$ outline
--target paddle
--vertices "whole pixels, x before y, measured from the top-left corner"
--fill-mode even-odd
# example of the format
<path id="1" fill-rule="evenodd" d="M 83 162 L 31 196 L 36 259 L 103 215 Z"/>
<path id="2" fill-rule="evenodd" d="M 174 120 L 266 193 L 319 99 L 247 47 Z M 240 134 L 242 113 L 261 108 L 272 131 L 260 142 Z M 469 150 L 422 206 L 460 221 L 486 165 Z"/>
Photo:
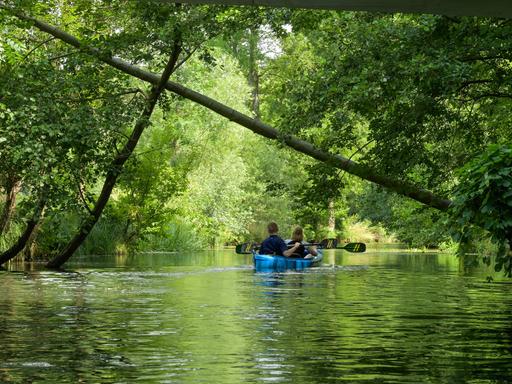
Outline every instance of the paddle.
<path id="1" fill-rule="evenodd" d="M 358 242 L 356 243 L 349 243 L 341 247 L 335 247 L 335 249 L 343 249 L 350 252 L 357 253 L 361 253 L 366 251 L 366 245 L 367 244 Z"/>
<path id="2" fill-rule="evenodd" d="M 358 253 L 365 252 L 366 248 L 365 243 L 349 243 L 343 246 L 337 247 L 337 239 L 325 239 L 318 243 L 305 243 L 302 245 L 309 246 L 317 246 L 321 249 L 344 249 L 350 252 Z M 239 244 L 236 247 L 236 254 L 251 254 L 253 250 L 259 249 L 260 243 L 250 242 Z M 294 245 L 289 245 L 290 247 Z"/>
<path id="3" fill-rule="evenodd" d="M 239 254 L 251 254 L 252 252 L 252 250 L 258 249 L 260 244 L 252 242 L 250 242 L 246 243 L 238 244 L 236 247 L 236 253 Z"/>
<path id="4" fill-rule="evenodd" d="M 322 242 L 318 244 L 314 243 L 306 243 L 303 245 L 318 245 L 318 248 L 323 249 L 343 249 L 352 252 L 356 253 L 365 252 L 366 248 L 366 244 L 358 242 L 354 243 L 349 243 L 343 246 L 338 246 L 336 238 L 332 238 L 330 239 L 326 239 L 322 240 Z"/>

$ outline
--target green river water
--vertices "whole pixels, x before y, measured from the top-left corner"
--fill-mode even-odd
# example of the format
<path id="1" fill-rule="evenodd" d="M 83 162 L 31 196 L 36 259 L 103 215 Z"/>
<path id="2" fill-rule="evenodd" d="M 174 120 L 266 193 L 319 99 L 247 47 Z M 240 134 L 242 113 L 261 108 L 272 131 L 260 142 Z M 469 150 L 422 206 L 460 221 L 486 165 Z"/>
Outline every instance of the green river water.
<path id="1" fill-rule="evenodd" d="M 184 254 L 144 254 L 125 256 L 99 256 L 77 259 L 69 263 L 65 272 L 48 271 L 33 265 L 10 265 L 8 271 L 0 269 L 0 383 L 297 383 L 512 383 L 512 284 L 506 279 L 498 277 L 493 284 L 486 283 L 487 269 L 461 270 L 457 257 L 449 255 L 371 249 L 363 254 L 350 254 L 343 251 L 327 251 L 323 262 L 337 266 L 325 266 L 302 273 L 262 274 L 253 272 L 251 256 L 236 255 L 233 250 Z"/>

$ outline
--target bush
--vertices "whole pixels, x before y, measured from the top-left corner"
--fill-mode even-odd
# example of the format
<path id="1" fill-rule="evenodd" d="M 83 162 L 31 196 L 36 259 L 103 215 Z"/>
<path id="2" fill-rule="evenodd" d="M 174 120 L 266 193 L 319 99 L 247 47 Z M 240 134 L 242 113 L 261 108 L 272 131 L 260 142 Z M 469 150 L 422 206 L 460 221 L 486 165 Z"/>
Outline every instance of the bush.
<path id="1" fill-rule="evenodd" d="M 461 252 L 463 252 L 471 238 L 474 225 L 486 229 L 490 234 L 491 238 L 498 246 L 495 262 L 495 270 L 500 272 L 503 268 L 507 277 L 512 277 L 512 253 L 510 249 L 512 242 L 512 145 L 492 145 L 486 151 L 459 170 L 459 183 L 455 191 L 454 202 L 451 210 L 457 229 L 454 234 L 455 239 L 461 244 Z M 490 258 L 483 258 L 486 263 L 490 264 Z"/>
<path id="2" fill-rule="evenodd" d="M 201 241 L 194 228 L 191 224 L 176 221 L 170 223 L 165 226 L 163 231 L 148 235 L 145 239 L 138 242 L 137 249 L 141 251 L 171 251 L 194 250 L 204 248 L 205 244 Z"/>

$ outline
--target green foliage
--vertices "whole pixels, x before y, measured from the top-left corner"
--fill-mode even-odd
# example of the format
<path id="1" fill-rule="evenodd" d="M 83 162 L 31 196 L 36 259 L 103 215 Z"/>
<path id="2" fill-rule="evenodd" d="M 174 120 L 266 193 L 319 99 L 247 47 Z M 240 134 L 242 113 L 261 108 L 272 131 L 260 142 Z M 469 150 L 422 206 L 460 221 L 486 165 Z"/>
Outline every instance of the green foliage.
<path id="1" fill-rule="evenodd" d="M 58 214 L 53 214 L 46 217 L 39 230 L 36 242 L 35 258 L 44 260 L 55 253 L 63 243 L 73 236 L 80 222 L 81 218 L 77 213 Z M 122 223 L 110 216 L 102 218 L 93 229 L 84 243 L 77 252 L 77 254 L 114 254 L 116 250 L 122 243 Z"/>
<path id="2" fill-rule="evenodd" d="M 3 121 L 0 141 L 7 144 L 0 149 L 0 158 L 5 165 L 0 175 L 0 182 L 22 179 L 23 195 L 32 194 L 31 201 L 42 187 L 50 190 L 47 205 L 47 217 L 37 239 L 41 253 L 50 254 L 69 238 L 82 217 L 86 217 L 112 159 L 124 141 L 126 133 L 140 109 L 141 97 L 137 83 L 113 69 L 38 32 L 27 34 L 24 23 L 15 22 L 2 12 L 2 17 L 10 21 L 2 30 L 1 67 L 6 86 L 2 90 L 0 111 Z M 119 245 L 130 248 L 147 249 L 148 244 L 193 247 L 235 240 L 247 235 L 247 228 L 261 210 L 267 213 L 277 207 L 280 216 L 287 201 L 278 195 L 267 205 L 263 194 L 269 172 L 265 163 L 268 153 L 258 159 L 259 154 L 270 148 L 263 142 L 220 117 L 211 115 L 202 108 L 169 95 L 162 97 L 152 126 L 142 138 L 134 157 L 129 160 L 104 216 L 79 252 L 110 253 Z M 157 0 L 141 3 L 119 0 L 98 3 L 84 0 L 65 4 L 48 3 L 44 6 L 32 0 L 18 5 L 23 11 L 64 27 L 84 42 L 109 55 L 117 55 L 155 71 L 161 68 L 161 59 L 169 54 L 173 41 L 180 40 L 183 51 L 176 79 L 240 110 L 245 110 L 250 92 L 234 60 L 213 46 L 204 43 L 213 37 L 230 36 L 243 31 L 248 21 L 255 26 L 283 11 L 163 4 Z M 273 28 L 282 32 L 281 23 L 276 21 Z M 235 98 L 232 89 L 239 89 Z"/>
<path id="3" fill-rule="evenodd" d="M 246 232 L 247 225 L 250 221 L 254 205 L 249 197 L 253 194 L 253 179 L 250 162 L 250 151 L 254 149 L 254 145 L 261 142 L 243 129 L 218 116 L 212 116 L 210 112 L 193 104 L 177 101 L 175 107 L 177 112 L 170 111 L 168 117 L 177 130 L 179 139 L 176 144 L 180 149 L 176 160 L 188 163 L 188 174 L 184 179 L 187 187 L 184 194 L 169 203 L 180 214 L 187 217 L 194 225 L 202 243 L 212 246 L 218 245 L 241 238 Z M 244 79 L 240 73 L 234 60 L 215 48 L 210 48 L 209 52 L 214 60 L 209 62 L 196 58 L 190 60 L 179 74 L 180 80 L 186 84 L 192 82 L 195 88 L 222 101 L 228 101 L 239 110 L 245 110 L 249 92 Z M 235 87 L 239 89 L 238 95 L 233 95 L 230 91 Z"/>
<path id="4" fill-rule="evenodd" d="M 167 224 L 169 218 L 175 211 L 168 206 L 170 200 L 184 191 L 186 184 L 187 165 L 175 161 L 176 151 L 176 139 L 174 131 L 166 127 L 159 113 L 155 115 L 153 124 L 139 143 L 137 151 L 129 160 L 119 180 L 116 192 L 111 201 L 110 209 L 107 213 L 117 218 L 123 227 L 122 240 L 123 244 L 129 248 L 137 248 L 148 236 L 161 232 L 161 228 Z"/>
<path id="5" fill-rule="evenodd" d="M 388 232 L 393 234 L 397 240 L 414 248 L 438 248 L 450 242 L 448 215 L 428 208 L 418 203 L 386 191 L 379 187 L 367 184 L 360 192 L 349 197 L 351 207 L 349 212 L 363 220 L 367 220 L 374 225 L 381 226 Z"/>
<path id="6" fill-rule="evenodd" d="M 464 166 L 459 172 L 459 183 L 455 192 L 452 214 L 456 219 L 456 223 L 460 231 L 456 235 L 456 239 L 462 243 L 467 242 L 471 235 L 471 226 L 476 225 L 489 231 L 491 237 L 499 246 L 498 252 L 495 262 L 496 271 L 504 270 L 507 276 L 512 276 L 512 255 L 506 245 L 510 248 L 512 244 L 512 145 L 491 145 L 487 150 Z M 487 258 L 485 262 L 491 262 Z"/>
<path id="7" fill-rule="evenodd" d="M 457 184 L 453 211 L 463 229 L 461 238 L 467 238 L 471 222 L 488 229 L 500 244 L 510 240 L 510 146 L 494 146 L 482 157 L 468 164 L 458 176 L 454 173 L 469 157 L 490 145 L 507 142 L 511 136 L 512 48 L 509 37 L 512 26 L 503 20 L 414 15 L 301 11 L 162 3 L 158 0 L 135 2 L 126 0 L 57 2 L 13 1 L 11 5 L 66 29 L 90 46 L 156 72 L 178 41 L 183 49 L 173 79 L 243 112 L 260 117 L 252 103 L 259 96 L 261 117 L 286 133 L 297 135 L 328 152 L 341 154 L 370 166 L 384 174 L 424 186 L 448 195 Z M 217 115 L 168 93 L 162 97 L 151 124 L 121 176 L 105 213 L 80 252 L 113 252 L 116 248 L 169 250 L 210 246 L 247 239 L 262 239 L 267 221 L 277 221 L 285 238 L 296 223 L 306 228 L 308 237 L 328 237 L 328 219 L 336 217 L 338 236 L 382 227 L 413 247 L 435 247 L 448 242 L 445 216 L 417 204 L 368 187 L 332 169 L 260 139 Z M 28 215 L 42 190 L 48 191 L 47 215 L 37 241 L 43 253 L 50 253 L 73 234 L 73 230 L 87 214 L 103 180 L 143 103 L 142 84 L 78 51 L 0 12 L 0 83 L 0 191 L 10 183 L 21 181 L 23 202 L 18 206 L 18 222 Z M 502 245 L 495 267 L 511 274 L 511 264 Z M 278 47 L 271 55 L 266 50 L 270 47 Z M 371 235 L 385 236 L 380 229 Z"/>
<path id="8" fill-rule="evenodd" d="M 204 240 L 197 232 L 196 226 L 191 223 L 185 221 L 179 217 L 175 216 L 175 217 L 168 218 L 168 223 L 162 227 L 160 232 L 151 233 L 142 241 L 138 244 L 137 249 L 140 251 L 178 251 L 204 249 L 207 245 Z"/>
<path id="9" fill-rule="evenodd" d="M 356 216 L 349 216 L 343 222 L 343 229 L 339 236 L 342 239 L 348 242 L 359 242 L 370 243 L 374 242 L 379 243 L 388 243 L 396 241 L 394 237 L 389 235 L 384 227 L 379 224 L 374 224 L 369 220 L 360 220 L 360 218 Z"/>
<path id="10" fill-rule="evenodd" d="M 21 183 L 24 195 L 29 195 L 32 202 L 36 202 L 41 191 L 45 190 L 48 197 L 46 205 L 48 210 L 82 210 L 90 194 L 89 189 L 99 176 L 105 173 L 112 152 L 124 127 L 133 117 L 130 107 L 132 97 L 127 76 L 118 76 L 112 68 L 98 66 L 86 56 L 79 54 L 61 55 L 62 44 L 37 33 L 29 33 L 13 25 L 4 28 L 7 39 L 0 42 L 0 79 L 2 86 L 0 93 L 0 154 L 0 182 L 4 188 L 7 182 L 17 181 Z"/>
<path id="11" fill-rule="evenodd" d="M 452 18 L 428 15 L 379 15 L 375 14 L 297 11 L 292 16 L 293 33 L 282 41 L 283 54 L 268 65 L 268 77 L 264 84 L 264 111 L 277 127 L 304 138 L 329 151 L 351 157 L 385 174 L 427 187 L 448 196 L 456 183 L 455 170 L 464 164 L 471 154 L 483 150 L 488 144 L 506 142 L 510 136 L 511 70 L 512 47 L 503 37 L 510 33 L 510 24 L 499 20 L 470 18 Z M 435 247 L 449 242 L 447 218 L 420 205 L 385 194 L 377 194 L 367 188 L 350 194 L 349 203 L 351 213 L 383 225 L 401 240 L 415 247 Z M 334 186 L 318 188 L 316 198 L 320 201 L 333 193 L 343 193 L 343 188 Z M 305 198 L 306 205 L 313 199 Z"/>
<path id="12" fill-rule="evenodd" d="M 396 238 L 414 248 L 439 248 L 441 244 L 449 240 L 449 229 L 447 223 L 447 214 L 432 210 L 413 201 L 401 198 L 402 201 L 394 206 L 392 212 L 394 223 L 390 228 L 393 232 Z"/>
<path id="13" fill-rule="evenodd" d="M 7 233 L 7 234 L 0 236 L 0 252 L 2 252 L 6 250 L 11 247 L 14 242 L 18 239 L 22 232 L 24 228 L 23 229 L 23 224 L 18 222 L 13 222 L 10 229 Z"/>
<path id="14" fill-rule="evenodd" d="M 91 255 L 114 254 L 124 249 L 123 234 L 123 223 L 114 220 L 110 217 L 107 216 L 100 219 L 76 253 L 80 255 Z M 67 234 L 66 239 L 74 235 L 75 226 L 71 226 Z"/>
<path id="15" fill-rule="evenodd" d="M 511 57 L 512 46 L 502 38 L 511 32 L 511 24 L 489 19 L 462 18 L 458 19 L 427 15 L 381 15 L 362 13 L 309 12 L 297 11 L 292 20 L 294 33 L 284 42 L 284 53 L 269 70 L 271 76 L 268 80 L 268 109 L 276 125 L 312 141 L 323 148 L 338 153 L 357 153 L 356 159 L 386 174 L 415 182 L 446 195 L 453 185 L 453 171 L 468 159 L 468 155 L 510 135 L 510 115 L 503 108 L 510 105 L 511 67 L 506 64 Z"/>

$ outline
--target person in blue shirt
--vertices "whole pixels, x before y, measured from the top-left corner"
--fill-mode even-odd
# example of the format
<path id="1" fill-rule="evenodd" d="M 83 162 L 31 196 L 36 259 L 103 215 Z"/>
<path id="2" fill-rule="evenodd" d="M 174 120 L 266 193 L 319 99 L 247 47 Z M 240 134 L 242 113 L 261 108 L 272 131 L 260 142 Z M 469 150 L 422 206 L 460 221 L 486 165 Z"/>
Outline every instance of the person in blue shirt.
<path id="1" fill-rule="evenodd" d="M 267 227 L 269 237 L 264 240 L 261 245 L 259 250 L 259 254 L 284 256 L 288 257 L 292 256 L 294 252 L 296 252 L 301 243 L 297 242 L 290 249 L 286 244 L 282 238 L 278 234 L 278 225 L 274 222 L 270 222 Z"/>
<path id="2" fill-rule="evenodd" d="M 303 258 L 310 258 L 315 256 L 318 254 L 315 246 L 310 246 L 309 249 L 304 246 L 303 243 L 304 236 L 302 227 L 299 226 L 295 228 L 292 234 L 292 239 L 288 242 L 288 246 L 295 244 L 300 244 L 290 257 Z"/>

